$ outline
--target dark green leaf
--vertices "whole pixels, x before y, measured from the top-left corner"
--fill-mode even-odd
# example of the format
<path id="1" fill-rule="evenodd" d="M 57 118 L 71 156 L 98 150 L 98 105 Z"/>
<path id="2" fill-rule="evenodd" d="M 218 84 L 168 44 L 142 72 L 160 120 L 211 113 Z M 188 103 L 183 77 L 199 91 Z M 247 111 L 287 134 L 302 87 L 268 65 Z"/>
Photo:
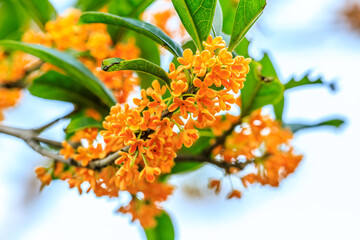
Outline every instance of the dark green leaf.
<path id="1" fill-rule="evenodd" d="M 262 107 L 266 105 L 277 103 L 281 98 L 283 94 L 283 86 L 277 78 L 273 78 L 265 77 L 261 75 L 261 65 L 254 61 L 250 63 L 250 71 L 246 78 L 244 87 L 241 91 L 241 103 L 242 101 L 241 113 L 242 117 L 249 115 L 253 111 Z"/>
<path id="2" fill-rule="evenodd" d="M 7 0 L 2 0 L 0 3 L 0 39 L 8 38 L 9 39 L 20 39 L 21 35 L 25 30 L 29 19 L 25 12 L 21 6 L 17 1 Z"/>
<path id="3" fill-rule="evenodd" d="M 199 50 L 203 50 L 202 42 L 206 40 L 210 33 L 212 26 L 216 5 L 216 0 L 171 0 L 185 28 L 193 40 L 194 40 L 195 44 Z"/>
<path id="4" fill-rule="evenodd" d="M 83 11 L 93 11 L 98 10 L 105 6 L 109 1 L 110 0 L 78 0 L 75 6 Z"/>
<path id="5" fill-rule="evenodd" d="M 126 17 L 139 19 L 140 14 L 155 0 L 111 0 L 108 7 L 110 15 L 111 14 L 112 14 L 123 17 Z M 125 29 L 121 27 L 110 25 L 109 27 L 108 25 L 108 30 L 114 42 L 118 42 L 119 39 L 124 35 Z"/>
<path id="6" fill-rule="evenodd" d="M 309 79 L 309 74 L 306 74 L 302 79 L 298 80 L 296 80 L 293 78 L 285 84 L 285 90 L 290 89 L 292 88 L 306 85 L 319 84 L 328 86 L 332 91 L 336 90 L 334 83 L 328 83 L 324 82 L 321 78 L 314 80 Z"/>
<path id="7" fill-rule="evenodd" d="M 171 81 L 167 74 L 162 68 L 157 65 L 156 65 L 151 62 L 144 59 L 125 60 L 118 58 L 111 58 L 103 60 L 102 65 L 102 70 L 111 72 L 112 71 L 127 70 L 131 70 L 140 72 L 148 74 L 159 79 L 163 81 L 167 84 L 170 85 Z"/>
<path id="8" fill-rule="evenodd" d="M 332 120 L 328 120 L 313 124 L 294 123 L 287 124 L 284 126 L 290 127 L 293 133 L 294 133 L 300 130 L 306 129 L 319 127 L 324 126 L 331 126 L 337 128 L 341 127 L 343 125 L 345 121 L 341 119 L 330 119 Z"/>
<path id="9" fill-rule="evenodd" d="M 156 227 L 152 228 L 144 229 L 146 234 L 147 240 L 174 240 L 175 238 L 175 234 L 174 227 L 172 223 L 171 219 L 168 214 L 164 211 L 163 212 L 160 216 L 156 217 L 157 224 Z"/>
<path id="10" fill-rule="evenodd" d="M 223 14 L 220 3 L 218 0 L 217 2 L 212 26 L 215 36 L 221 36 L 223 25 Z"/>
<path id="11" fill-rule="evenodd" d="M 74 103 L 81 106 L 94 107 L 99 109 L 97 101 L 99 101 L 97 97 L 90 92 L 83 86 L 76 81 L 67 76 L 66 76 L 55 71 L 50 71 L 34 79 L 28 89 L 32 95 L 42 98 L 46 99 L 64 101 Z"/>
<path id="12" fill-rule="evenodd" d="M 77 131 L 87 128 L 96 128 L 101 129 L 103 128 L 101 123 L 90 117 L 88 117 L 84 115 L 77 115 L 73 117 L 72 117 L 70 122 L 66 129 L 65 130 L 67 134 L 75 133 Z"/>
<path id="13" fill-rule="evenodd" d="M 45 23 L 55 18 L 56 16 L 56 11 L 52 5 L 48 0 L 17 0 L 24 8 L 27 13 L 31 16 L 38 25 L 40 28 L 44 29 Z"/>
<path id="14" fill-rule="evenodd" d="M 82 15 L 80 19 L 80 23 L 103 23 L 108 24 L 115 25 L 127 28 L 134 31 L 146 36 L 155 41 L 159 44 L 164 47 L 172 53 L 177 56 L 182 56 L 182 50 L 180 46 L 176 43 L 160 29 L 153 25 L 145 22 L 129 18 L 116 16 L 111 14 L 96 12 L 87 12 Z"/>
<path id="15" fill-rule="evenodd" d="M 98 79 L 81 63 L 77 60 L 71 56 L 63 52 L 58 51 L 54 49 L 45 47 L 40 45 L 28 44 L 20 42 L 7 40 L 2 40 L 4 41 L 0 41 L 0 45 L 8 48 L 12 48 L 18 50 L 31 54 L 65 71 L 68 76 L 77 81 L 89 91 L 100 98 L 102 102 L 108 106 L 113 106 L 116 102 L 110 90 L 105 87 L 102 82 Z"/>
<path id="16" fill-rule="evenodd" d="M 252 26 L 260 16 L 264 9 L 266 4 L 266 0 L 240 0 L 236 11 L 234 23 L 229 46 L 229 51 L 232 51 L 239 43 L 243 39 L 245 35 Z"/>

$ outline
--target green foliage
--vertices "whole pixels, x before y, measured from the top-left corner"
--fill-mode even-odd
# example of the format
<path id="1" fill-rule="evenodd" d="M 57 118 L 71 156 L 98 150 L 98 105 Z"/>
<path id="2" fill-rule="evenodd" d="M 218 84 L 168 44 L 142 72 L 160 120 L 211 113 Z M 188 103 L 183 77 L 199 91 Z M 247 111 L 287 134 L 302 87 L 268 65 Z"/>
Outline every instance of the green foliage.
<path id="1" fill-rule="evenodd" d="M 331 126 L 336 128 L 340 128 L 345 122 L 344 120 L 340 119 L 329 119 L 331 120 L 322 121 L 317 123 L 311 124 L 297 123 L 293 123 L 287 124 L 284 126 L 290 127 L 293 133 L 297 132 L 301 130 L 313 128 L 324 126 Z"/>
<path id="2" fill-rule="evenodd" d="M 236 11 L 234 23 L 229 46 L 229 51 L 232 51 L 239 43 L 243 39 L 245 35 L 252 26 L 260 16 L 266 4 L 266 0 L 240 0 Z"/>
<path id="3" fill-rule="evenodd" d="M 147 37 L 148 37 L 167 49 L 172 53 L 177 56 L 182 56 L 182 51 L 181 47 L 168 36 L 160 29 L 153 25 L 145 22 L 129 18 L 116 16 L 111 14 L 95 12 L 88 12 L 81 15 L 80 23 L 103 23 L 107 24 L 120 26 L 134 31 Z"/>
<path id="4" fill-rule="evenodd" d="M 275 68 L 268 54 L 266 52 L 263 57 L 259 62 L 262 66 L 261 73 L 263 76 L 270 77 L 278 79 L 278 76 Z M 281 121 L 282 119 L 284 107 L 285 102 L 284 93 L 282 92 L 281 96 L 278 101 L 277 101 L 272 104 L 273 106 L 275 115 L 277 120 Z"/>
<path id="5" fill-rule="evenodd" d="M 250 62 L 250 72 L 248 73 L 244 87 L 241 91 L 241 116 L 244 117 L 249 115 L 253 111 L 262 107 L 266 105 L 277 103 L 281 98 L 283 94 L 283 86 L 277 78 L 273 78 L 265 77 L 261 75 L 261 65 L 256 62 Z"/>
<path id="6" fill-rule="evenodd" d="M 214 15 L 215 14 L 216 0 L 171 0 L 185 28 L 193 40 L 194 40 L 195 44 L 199 50 L 203 50 L 202 41 L 205 41 L 210 33 L 212 26 Z"/>
<path id="7" fill-rule="evenodd" d="M 168 214 L 164 211 L 163 212 L 160 216 L 156 217 L 157 225 L 156 227 L 152 228 L 144 229 L 146 234 L 147 240 L 171 240 L 175 239 L 175 236 L 174 227 L 172 223 L 171 219 Z"/>
<path id="8" fill-rule="evenodd" d="M 83 11 L 91 11 L 98 10 L 106 5 L 110 0 L 77 0 L 75 6 Z"/>
<path id="9" fill-rule="evenodd" d="M 18 40 L 25 29 L 29 19 L 27 15 L 21 6 L 17 1 L 9 0 L 2 0 L 0 3 L 0 39 L 6 38 L 11 39 Z"/>
<path id="10" fill-rule="evenodd" d="M 111 14 L 117 15 L 118 16 L 139 19 L 140 14 L 155 0 L 111 0 L 108 6 L 109 12 Z M 109 25 L 108 27 L 108 31 L 114 42 L 118 42 L 124 34 L 125 30 L 124 28 L 116 26 Z"/>
<path id="11" fill-rule="evenodd" d="M 155 42 L 148 38 L 144 38 L 141 34 L 134 33 L 136 41 L 136 45 L 141 49 L 140 57 L 149 61 L 157 65 L 160 65 L 160 53 L 159 48 Z M 140 82 L 140 86 L 142 89 L 146 89 L 151 86 L 151 82 L 154 80 L 153 76 L 139 72 L 138 73 L 141 81 Z"/>
<path id="12" fill-rule="evenodd" d="M 171 80 L 163 69 L 157 65 L 151 62 L 144 59 L 125 60 L 118 58 L 111 58 L 103 60 L 102 65 L 102 70 L 111 72 L 112 71 L 127 70 L 131 70 L 145 73 L 153 76 L 164 82 L 168 85 L 170 85 Z"/>
<path id="13" fill-rule="evenodd" d="M 45 47 L 40 45 L 30 44 L 15 41 L 7 40 L 0 41 L 0 46 L 26 52 L 35 56 L 65 71 L 66 74 L 71 78 L 77 81 L 89 91 L 100 98 L 103 103 L 110 107 L 116 103 L 115 99 L 109 89 L 105 87 L 103 83 L 92 74 L 92 72 L 76 59 L 69 55 L 63 52 L 58 51 L 54 49 Z"/>
<path id="14" fill-rule="evenodd" d="M 325 82 L 320 78 L 316 79 L 317 80 L 312 80 L 309 78 L 309 74 L 305 74 L 305 76 L 299 80 L 296 80 L 293 78 L 287 82 L 284 86 L 285 86 L 285 90 L 297 87 L 308 85 L 316 84 L 325 85 L 329 86 L 330 89 L 334 91 L 335 89 L 335 85 L 332 83 L 329 84 Z"/>
<path id="15" fill-rule="evenodd" d="M 95 108 L 98 110 L 104 110 L 104 107 L 98 105 L 99 99 L 98 97 L 90 92 L 82 85 L 77 81 L 69 77 L 55 71 L 49 71 L 44 74 L 34 79 L 28 89 L 32 95 L 42 98 L 46 99 L 63 101 L 70 102 L 76 104 L 80 106 L 91 107 Z"/>
<path id="16" fill-rule="evenodd" d="M 26 0 L 17 0 L 24 8 L 27 13 L 31 16 L 38 25 L 40 28 L 44 29 L 45 23 L 50 20 L 54 19 L 56 16 L 56 11 L 52 5 L 48 0 L 30 0 L 32 1 Z"/>
<path id="17" fill-rule="evenodd" d="M 67 134 L 71 134 L 83 129 L 88 128 L 96 128 L 101 129 L 103 128 L 101 122 L 99 122 L 92 118 L 85 115 L 84 112 L 81 112 L 71 117 L 71 120 L 69 124 L 66 128 L 65 131 Z"/>

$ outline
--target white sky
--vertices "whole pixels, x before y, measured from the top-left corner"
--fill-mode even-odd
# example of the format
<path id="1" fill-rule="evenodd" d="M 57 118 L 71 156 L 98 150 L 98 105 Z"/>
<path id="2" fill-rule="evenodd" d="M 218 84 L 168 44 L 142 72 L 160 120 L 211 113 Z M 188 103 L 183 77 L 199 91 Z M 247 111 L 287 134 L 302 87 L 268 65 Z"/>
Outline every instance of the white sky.
<path id="1" fill-rule="evenodd" d="M 303 119 L 314 120 L 323 119 L 329 116 L 346 116 L 347 124 L 343 129 L 336 131 L 325 129 L 302 132 L 297 135 L 294 144 L 299 153 L 303 153 L 305 157 L 296 172 L 283 181 L 279 188 L 260 187 L 256 186 L 245 191 L 242 200 L 225 200 L 226 191 L 218 196 L 212 195 L 206 188 L 208 177 L 219 177 L 221 172 L 210 166 L 190 174 L 174 177 L 171 182 L 177 185 L 177 190 L 165 206 L 177 225 L 177 240 L 209 239 L 360 239 L 360 198 L 358 173 L 360 166 L 359 155 L 357 151 L 360 132 L 360 116 L 358 104 L 360 100 L 358 92 L 360 87 L 358 69 L 360 61 L 360 37 L 346 31 L 344 26 L 338 23 L 336 17 L 336 7 L 344 1 L 328 0 L 270 0 L 257 27 L 249 33 L 254 40 L 251 50 L 255 56 L 260 56 L 261 50 L 268 50 L 276 61 L 284 81 L 294 74 L 300 76 L 312 68 L 314 76 L 321 75 L 328 80 L 337 80 L 339 91 L 333 95 L 328 89 L 318 87 L 291 92 L 287 96 L 288 104 L 285 116 L 288 121 Z M 41 239 L 143 239 L 137 224 L 129 224 L 129 217 L 113 213 L 119 205 L 119 200 L 97 199 L 92 194 L 80 196 L 73 190 L 69 190 L 66 183 L 56 182 L 39 194 L 31 190 L 37 187 L 37 183 L 31 182 L 34 166 L 41 163 L 39 156 L 16 139 L 0 135 L 0 142 L 0 239 L 22 239 L 26 240 Z M 8 112 L 5 124 L 23 127 L 37 126 L 70 110 L 72 106 L 57 102 L 43 101 L 27 95 L 22 105 Z M 49 131 L 48 136 L 56 138 L 56 133 Z M 191 197 L 186 193 L 190 191 L 194 194 Z"/>

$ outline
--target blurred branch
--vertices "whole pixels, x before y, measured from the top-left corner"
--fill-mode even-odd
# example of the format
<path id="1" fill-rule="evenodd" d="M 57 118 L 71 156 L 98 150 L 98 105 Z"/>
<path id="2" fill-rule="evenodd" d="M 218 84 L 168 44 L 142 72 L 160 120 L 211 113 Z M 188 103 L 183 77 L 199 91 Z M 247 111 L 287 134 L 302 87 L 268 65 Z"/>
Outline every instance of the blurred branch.
<path id="1" fill-rule="evenodd" d="M 215 139 L 215 143 L 214 143 L 207 148 L 202 152 L 202 155 L 208 157 L 211 155 L 212 150 L 216 148 L 217 146 L 222 145 L 224 144 L 227 137 L 234 131 L 235 127 L 241 124 L 242 123 L 242 119 L 240 118 L 239 120 L 230 127 L 230 129 L 229 129 L 220 136 L 219 136 Z"/>
<path id="2" fill-rule="evenodd" d="M 66 159 L 57 153 L 41 146 L 41 143 L 43 143 L 60 148 L 62 147 L 61 141 L 59 142 L 43 138 L 38 136 L 38 132 L 34 130 L 24 129 L 17 128 L 0 125 L 0 133 L 2 133 L 19 138 L 23 140 L 35 151 L 48 158 L 70 165 L 77 167 L 81 167 L 96 170 L 98 170 L 109 165 L 113 164 L 114 162 L 119 156 L 118 152 L 114 152 L 110 154 L 106 157 L 102 159 L 97 159 L 92 161 L 86 166 L 82 166 L 80 162 L 78 162 L 73 159 Z M 243 162 L 229 162 L 214 160 L 203 154 L 196 155 L 180 154 L 173 160 L 176 162 L 190 162 L 188 161 L 198 162 L 209 163 L 221 168 L 225 169 L 226 172 L 230 172 L 230 168 L 235 168 L 242 171 L 245 167 L 253 161 Z M 130 146 L 128 146 L 120 150 L 126 152 L 129 150 Z"/>

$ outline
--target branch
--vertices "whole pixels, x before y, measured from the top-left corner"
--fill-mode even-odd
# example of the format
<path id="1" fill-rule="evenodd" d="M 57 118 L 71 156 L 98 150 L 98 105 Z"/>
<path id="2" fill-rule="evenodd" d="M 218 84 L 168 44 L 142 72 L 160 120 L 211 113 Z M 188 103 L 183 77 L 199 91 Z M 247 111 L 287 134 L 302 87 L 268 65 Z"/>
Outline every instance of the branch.
<path id="1" fill-rule="evenodd" d="M 74 110 L 67 114 L 54 120 L 47 124 L 41 127 L 34 129 L 34 131 L 40 133 L 46 129 L 50 127 L 59 121 L 65 118 L 67 118 L 78 112 L 80 109 L 80 108 L 76 106 L 74 109 Z"/>
<path id="2" fill-rule="evenodd" d="M 202 155 L 207 156 L 207 157 L 211 155 L 212 150 L 216 148 L 217 146 L 222 145 L 224 144 L 227 137 L 234 131 L 235 127 L 241 124 L 242 122 L 241 117 L 239 120 L 230 127 L 230 129 L 225 132 L 220 136 L 215 139 L 215 143 L 211 145 L 202 152 Z"/>
<path id="3" fill-rule="evenodd" d="M 201 154 L 202 155 L 192 155 L 184 154 L 180 154 L 173 160 L 176 162 L 194 162 L 209 163 L 215 165 L 220 168 L 225 169 L 226 172 L 229 173 L 231 168 L 237 168 L 238 170 L 242 170 L 248 165 L 254 163 L 254 161 L 238 162 L 232 162 L 220 161 L 213 159 L 210 158 Z"/>

